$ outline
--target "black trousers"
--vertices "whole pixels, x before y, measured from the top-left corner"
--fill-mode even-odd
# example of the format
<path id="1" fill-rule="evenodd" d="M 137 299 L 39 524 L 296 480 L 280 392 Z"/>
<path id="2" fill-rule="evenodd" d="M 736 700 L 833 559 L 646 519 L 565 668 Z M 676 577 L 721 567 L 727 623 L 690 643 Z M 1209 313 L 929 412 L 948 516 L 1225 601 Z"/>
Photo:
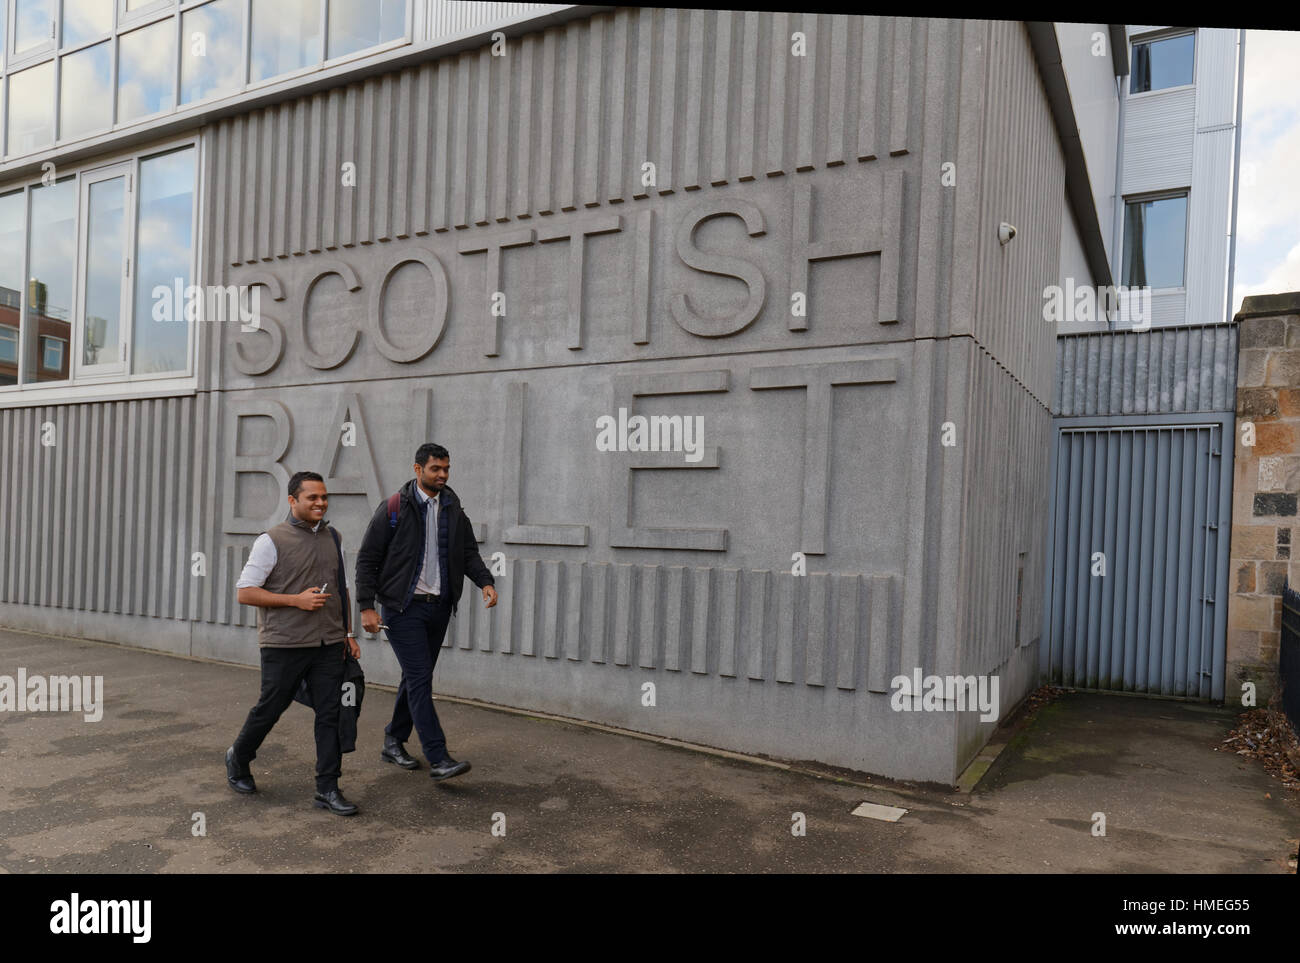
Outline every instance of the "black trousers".
<path id="1" fill-rule="evenodd" d="M 420 738 L 422 748 L 431 765 L 437 765 L 448 757 L 446 739 L 432 699 L 432 677 L 451 615 L 451 602 L 445 592 L 437 601 L 414 601 L 401 613 L 384 606 L 382 612 L 389 642 L 402 670 L 401 678 L 392 718 L 384 732 L 404 743 L 414 727 Z"/>
<path id="2" fill-rule="evenodd" d="M 306 678 L 315 710 L 315 737 L 317 756 L 316 789 L 323 794 L 337 789 L 341 768 L 341 755 L 338 726 L 344 670 L 344 644 L 335 643 L 301 648 L 261 647 L 261 693 L 258 703 L 251 709 L 234 745 L 234 758 L 242 766 L 256 758 L 256 751 L 295 696 L 301 681 Z"/>

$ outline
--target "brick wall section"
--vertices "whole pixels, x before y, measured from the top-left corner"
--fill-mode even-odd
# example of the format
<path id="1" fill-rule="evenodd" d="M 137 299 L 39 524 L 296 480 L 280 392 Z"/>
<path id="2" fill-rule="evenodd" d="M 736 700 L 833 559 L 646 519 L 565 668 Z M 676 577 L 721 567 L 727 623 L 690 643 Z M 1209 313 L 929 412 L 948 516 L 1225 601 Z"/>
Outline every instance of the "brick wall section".
<path id="1" fill-rule="evenodd" d="M 1266 704 L 1276 687 L 1282 586 L 1289 579 L 1293 586 L 1300 585 L 1300 515 L 1296 514 L 1300 493 L 1300 291 L 1286 294 L 1246 298 L 1235 320 L 1239 326 L 1237 421 L 1231 537 L 1231 572 L 1226 659 L 1226 701 L 1240 703 L 1242 682 L 1255 681 L 1259 705 Z M 1243 445 L 1243 427 L 1254 425 L 1255 445 Z"/>

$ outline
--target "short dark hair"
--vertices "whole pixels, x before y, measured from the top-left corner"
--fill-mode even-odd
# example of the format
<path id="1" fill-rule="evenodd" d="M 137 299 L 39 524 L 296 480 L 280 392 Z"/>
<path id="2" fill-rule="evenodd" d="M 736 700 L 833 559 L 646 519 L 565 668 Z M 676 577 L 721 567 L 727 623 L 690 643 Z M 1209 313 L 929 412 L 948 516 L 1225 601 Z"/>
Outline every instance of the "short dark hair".
<path id="1" fill-rule="evenodd" d="M 320 474 L 310 471 L 299 471 L 292 475 L 288 483 L 288 494 L 292 497 L 296 498 L 302 486 L 303 482 L 308 481 L 325 482 Z"/>
<path id="2" fill-rule="evenodd" d="M 449 460 L 449 451 L 444 447 L 434 443 L 424 443 L 416 451 L 414 458 L 414 463 L 422 468 L 432 458 L 442 460 Z"/>

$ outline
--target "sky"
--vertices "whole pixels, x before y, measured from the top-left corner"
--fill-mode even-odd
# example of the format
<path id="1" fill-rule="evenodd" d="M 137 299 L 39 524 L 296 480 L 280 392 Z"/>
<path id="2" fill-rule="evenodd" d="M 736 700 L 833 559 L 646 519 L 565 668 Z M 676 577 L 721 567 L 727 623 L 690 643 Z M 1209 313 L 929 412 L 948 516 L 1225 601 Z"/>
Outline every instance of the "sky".
<path id="1" fill-rule="evenodd" d="M 1236 270 L 1232 302 L 1236 312 L 1245 296 L 1300 291 L 1300 31 L 1246 31 L 1246 56 L 1242 117 L 1241 172 L 1237 226 Z"/>

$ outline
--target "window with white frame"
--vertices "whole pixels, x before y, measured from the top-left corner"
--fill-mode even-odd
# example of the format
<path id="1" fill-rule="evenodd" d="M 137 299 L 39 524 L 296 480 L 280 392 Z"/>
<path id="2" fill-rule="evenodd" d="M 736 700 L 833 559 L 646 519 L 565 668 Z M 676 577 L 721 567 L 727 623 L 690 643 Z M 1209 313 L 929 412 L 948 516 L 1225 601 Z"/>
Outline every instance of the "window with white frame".
<path id="1" fill-rule="evenodd" d="M 1137 94 L 1194 84 L 1195 34 L 1190 32 L 1173 36 L 1164 36 L 1146 40 L 1136 40 L 1131 44 L 1130 93 Z"/>
<path id="2" fill-rule="evenodd" d="M 1126 198 L 1123 249 L 1123 284 L 1128 287 L 1183 288 L 1186 241 L 1187 190 L 1155 196 Z"/>
<path id="3" fill-rule="evenodd" d="M 84 384 L 192 376 L 195 339 L 193 318 L 185 315 L 195 271 L 198 156 L 197 142 L 191 139 L 109 164 L 97 163 L 54 180 L 36 181 L 0 195 L 0 395 L 45 383 Z"/>
<path id="4" fill-rule="evenodd" d="M 7 161 L 243 92 L 254 87 L 411 42 L 412 0 L 0 0 L 0 84 L 3 88 L 4 115 L 2 155 Z"/>

